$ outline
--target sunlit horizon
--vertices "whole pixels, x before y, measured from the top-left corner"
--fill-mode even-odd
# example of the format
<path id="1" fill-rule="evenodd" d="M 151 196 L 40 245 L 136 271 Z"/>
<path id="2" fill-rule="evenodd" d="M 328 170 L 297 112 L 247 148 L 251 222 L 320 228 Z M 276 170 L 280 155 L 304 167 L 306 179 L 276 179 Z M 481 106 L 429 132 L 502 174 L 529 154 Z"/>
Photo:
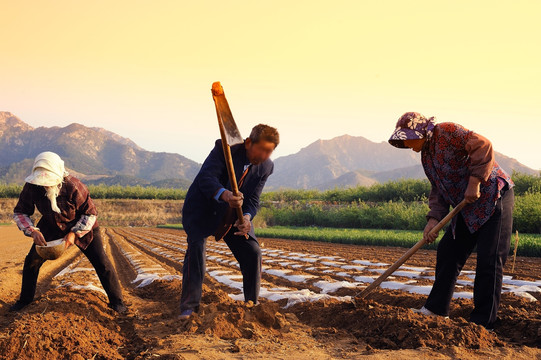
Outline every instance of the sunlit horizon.
<path id="1" fill-rule="evenodd" d="M 533 148 L 541 131 L 541 50 L 538 44 L 541 26 L 537 18 L 541 7 L 540 2 L 518 1 L 506 7 L 506 3 L 454 1 L 391 1 L 379 3 L 359 1 L 277 1 L 268 3 L 241 1 L 196 3 L 175 1 L 98 1 L 87 3 L 63 0 L 49 2 L 27 1 L 4 4 L 1 24 L 3 54 L 0 58 L 0 109 L 11 112 L 33 127 L 65 126 L 73 122 L 104 128 L 130 139 L 147 150 L 177 153 L 202 163 L 219 134 L 210 89 L 213 81 L 221 81 L 242 135 L 247 137 L 251 127 L 261 122 L 276 126 L 281 134 L 282 141 L 273 157 L 289 155 L 315 141 L 343 135 L 362 136 L 374 142 L 387 141 L 399 116 L 406 111 L 416 111 L 436 118 L 438 122 L 456 122 L 489 138 L 496 150 L 534 169 L 541 169 L 541 159 Z"/>

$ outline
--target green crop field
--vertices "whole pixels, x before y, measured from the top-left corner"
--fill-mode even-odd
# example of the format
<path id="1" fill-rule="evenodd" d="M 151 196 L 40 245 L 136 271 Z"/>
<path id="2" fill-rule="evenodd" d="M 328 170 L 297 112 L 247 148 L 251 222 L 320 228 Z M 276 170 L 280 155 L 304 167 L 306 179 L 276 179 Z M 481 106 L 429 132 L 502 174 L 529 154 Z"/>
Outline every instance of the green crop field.
<path id="1" fill-rule="evenodd" d="M 422 238 L 422 231 L 398 230 L 370 229 L 355 229 L 347 228 L 343 229 L 333 228 L 309 227 L 296 227 L 274 226 L 276 227 L 256 228 L 255 231 L 256 235 L 261 237 L 317 241 L 361 245 L 378 246 L 411 247 Z M 519 256 L 541 257 L 541 234 L 519 234 L 519 244 L 517 252 Z M 160 225 L 165 228 L 183 229 L 182 224 Z M 428 249 L 436 249 L 439 239 L 434 243 L 424 247 Z M 513 249 L 513 245 L 511 245 L 511 252 Z M 512 243 L 514 244 L 514 236 Z"/>
<path id="2" fill-rule="evenodd" d="M 255 221 L 258 232 L 266 232 L 262 236 L 301 238 L 308 240 L 347 242 L 370 245 L 376 242 L 385 242 L 385 245 L 409 246 L 417 240 L 408 240 L 413 234 L 417 234 L 426 226 L 426 215 L 429 211 L 427 197 L 430 190 L 430 183 L 426 180 L 414 180 L 410 179 L 378 184 L 368 187 L 359 187 L 321 191 L 317 190 L 281 190 L 264 193 L 261 198 L 261 208 Z M 513 216 L 514 228 L 521 233 L 541 234 L 541 177 L 516 173 L 512 175 L 515 182 L 515 206 Z M 117 186 L 95 185 L 88 187 L 92 197 L 96 199 L 108 199 L 112 205 L 122 202 L 118 199 L 184 200 L 187 190 L 136 186 Z M 537 254 L 539 238 L 533 235 L 525 235 L 520 251 L 523 254 Z M 18 185 L 0 185 L 0 198 L 17 198 L 22 187 Z M 141 201 L 139 207 L 133 204 L 132 211 L 124 207 L 125 212 L 152 213 L 149 203 Z M 181 206 L 175 205 L 167 209 L 176 219 L 167 216 L 170 223 L 180 221 Z M 5 208 L 0 220 L 4 221 L 11 217 L 12 208 Z M 410 232 L 397 232 L 410 229 Z"/>

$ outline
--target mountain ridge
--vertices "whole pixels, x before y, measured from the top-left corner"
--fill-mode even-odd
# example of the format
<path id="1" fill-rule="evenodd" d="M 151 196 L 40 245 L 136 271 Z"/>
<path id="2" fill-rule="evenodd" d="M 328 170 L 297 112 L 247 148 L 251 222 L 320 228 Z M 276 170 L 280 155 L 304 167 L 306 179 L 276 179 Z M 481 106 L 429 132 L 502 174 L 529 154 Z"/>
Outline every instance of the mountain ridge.
<path id="1" fill-rule="evenodd" d="M 150 182 L 162 181 L 171 179 L 192 180 L 201 165 L 179 154 L 160 152 L 153 152 L 143 149 L 129 139 L 102 128 L 90 127 L 76 123 L 72 123 L 64 127 L 55 126 L 33 128 L 9 112 L 0 112 L 0 181 L 7 182 L 21 182 L 31 169 L 35 155 L 43 151 L 52 151 L 57 153 L 64 159 L 66 167 L 77 173 L 83 180 L 118 176 L 122 175 L 135 177 Z"/>
<path id="2" fill-rule="evenodd" d="M 0 183 L 22 183 L 30 171 L 35 155 L 42 151 L 55 151 L 63 158 L 69 171 L 89 184 L 157 186 L 187 188 L 199 170 L 200 164 L 179 154 L 147 151 L 128 138 L 99 127 L 89 127 L 75 122 L 63 127 L 32 127 L 11 113 L 0 111 Z M 274 159 L 275 173 L 269 178 L 265 191 L 283 188 L 302 189 L 328 189 L 370 185 L 405 178 L 421 179 L 425 177 L 419 154 L 412 151 L 394 148 L 386 142 L 374 142 L 364 137 L 345 134 L 331 139 L 319 139 L 302 148 L 296 153 Z M 496 152 L 496 160 L 508 172 L 516 171 L 528 174 L 539 174 L 539 172 L 524 165 L 512 158 Z"/>
<path id="3" fill-rule="evenodd" d="M 346 188 L 360 185 L 364 186 L 402 179 L 426 179 L 419 154 L 410 150 L 393 148 L 386 142 L 374 142 L 361 136 L 342 135 L 326 140 L 319 139 L 295 153 L 275 159 L 275 172 L 269 179 L 267 184 L 268 190 L 276 190 L 282 188 L 309 189 L 319 189 Z M 500 166 L 510 173 L 514 171 L 529 174 L 539 174 L 539 172 L 524 165 L 514 159 L 495 151 L 495 157 Z"/>

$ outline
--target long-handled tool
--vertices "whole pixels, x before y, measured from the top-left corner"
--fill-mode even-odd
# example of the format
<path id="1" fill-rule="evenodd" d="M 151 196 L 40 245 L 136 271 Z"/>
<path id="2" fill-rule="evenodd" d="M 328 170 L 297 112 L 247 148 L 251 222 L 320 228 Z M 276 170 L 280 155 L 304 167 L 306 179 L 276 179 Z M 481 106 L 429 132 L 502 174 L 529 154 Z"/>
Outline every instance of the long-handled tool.
<path id="1" fill-rule="evenodd" d="M 225 96 L 223 88 L 219 82 L 214 82 L 212 85 L 212 93 L 215 104 L 220 132 L 221 136 L 224 155 L 232 191 L 235 196 L 239 196 L 239 191 L 234 169 L 231 153 L 230 146 L 243 143 L 244 141 L 237 127 Z M 241 208 L 235 208 L 239 224 L 243 225 L 244 221 L 243 213 Z M 220 240 L 219 235 L 215 240 Z"/>
<path id="2" fill-rule="evenodd" d="M 399 259 L 392 265 L 380 276 L 372 283 L 360 293 L 356 295 L 356 298 L 363 298 L 365 297 L 376 288 L 389 276 L 394 272 L 412 256 L 416 252 L 423 246 L 424 246 L 426 242 L 424 238 L 419 241 L 410 249 Z M 438 232 L 454 217 L 458 214 L 467 203 L 464 199 L 462 202 L 458 204 L 454 209 L 431 230 L 429 234 L 434 234 Z"/>

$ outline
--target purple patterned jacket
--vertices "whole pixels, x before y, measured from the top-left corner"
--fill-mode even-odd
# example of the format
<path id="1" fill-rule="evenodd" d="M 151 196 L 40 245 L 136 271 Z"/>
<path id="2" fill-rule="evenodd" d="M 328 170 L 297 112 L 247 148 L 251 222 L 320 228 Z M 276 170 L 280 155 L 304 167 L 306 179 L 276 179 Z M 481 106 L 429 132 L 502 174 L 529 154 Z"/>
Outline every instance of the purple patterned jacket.
<path id="1" fill-rule="evenodd" d="M 451 123 L 442 123 L 435 126 L 433 136 L 425 145 L 422 151 L 422 164 L 427 177 L 431 183 L 432 188 L 429 198 L 430 211 L 427 216 L 440 220 L 449 212 L 450 205 L 456 206 L 463 198 L 471 175 L 482 180 L 480 188 L 481 196 L 477 201 L 464 207 L 461 213 L 470 232 L 475 233 L 493 214 L 502 189 L 507 186 L 511 188 L 514 184 L 509 175 L 495 162 L 492 146 L 489 140 L 457 124 Z M 456 222 L 456 217 L 452 224 L 454 233 Z"/>

